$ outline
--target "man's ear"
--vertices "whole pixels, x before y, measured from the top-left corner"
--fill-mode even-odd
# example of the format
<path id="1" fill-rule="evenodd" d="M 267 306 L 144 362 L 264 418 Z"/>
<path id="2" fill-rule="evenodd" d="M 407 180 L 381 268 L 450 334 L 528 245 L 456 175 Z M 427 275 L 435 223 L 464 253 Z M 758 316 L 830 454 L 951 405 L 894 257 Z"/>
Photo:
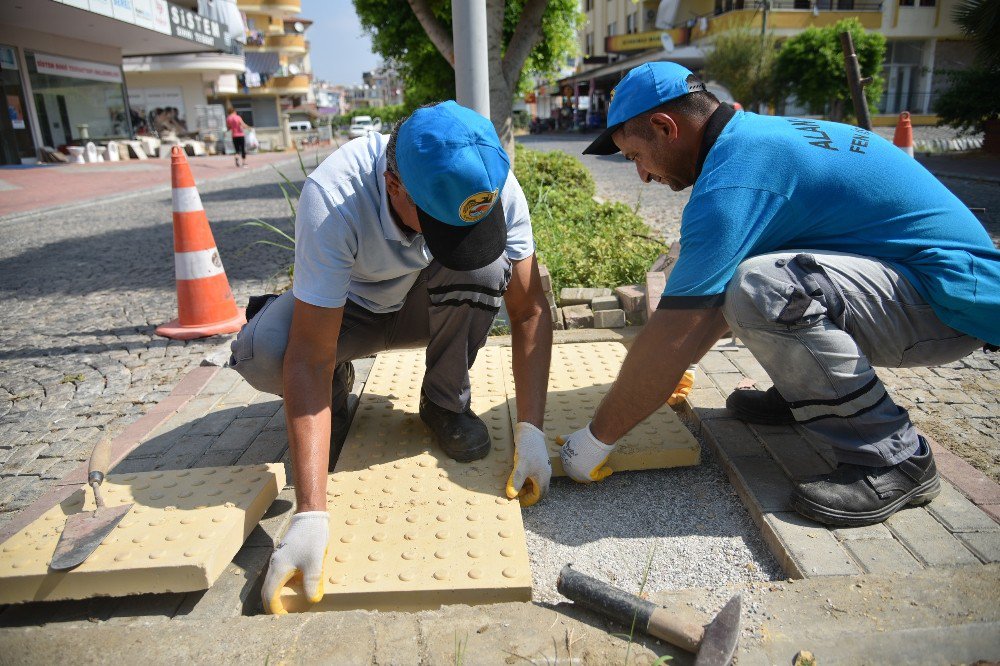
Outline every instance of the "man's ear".
<path id="1" fill-rule="evenodd" d="M 384 174 L 384 179 L 386 184 L 388 195 L 395 196 L 399 195 L 402 188 L 402 184 L 398 177 L 388 170 Z"/>
<path id="2" fill-rule="evenodd" d="M 667 138 L 669 142 L 673 142 L 678 138 L 679 132 L 678 126 L 672 116 L 666 113 L 654 113 L 649 117 L 649 121 L 655 132 L 664 134 Z"/>

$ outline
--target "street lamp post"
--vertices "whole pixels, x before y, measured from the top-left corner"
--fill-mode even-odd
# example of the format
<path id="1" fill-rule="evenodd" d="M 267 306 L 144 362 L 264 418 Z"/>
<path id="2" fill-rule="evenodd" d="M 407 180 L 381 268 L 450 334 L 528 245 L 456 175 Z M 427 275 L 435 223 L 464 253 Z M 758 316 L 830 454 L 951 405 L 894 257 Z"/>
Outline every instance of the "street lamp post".
<path id="1" fill-rule="evenodd" d="M 487 17 L 485 0 L 461 0 L 452 2 L 453 35 L 456 83 L 456 99 L 459 104 L 474 110 L 489 119 L 490 115 L 487 38 Z"/>

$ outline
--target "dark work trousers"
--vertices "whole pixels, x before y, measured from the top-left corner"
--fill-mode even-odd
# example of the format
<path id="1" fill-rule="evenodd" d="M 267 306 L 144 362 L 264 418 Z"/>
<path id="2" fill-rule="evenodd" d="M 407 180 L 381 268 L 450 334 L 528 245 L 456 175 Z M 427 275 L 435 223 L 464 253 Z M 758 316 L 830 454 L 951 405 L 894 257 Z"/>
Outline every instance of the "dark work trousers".
<path id="1" fill-rule="evenodd" d="M 906 411 L 895 404 L 876 374 L 874 367 L 914 367 L 938 365 L 956 361 L 982 347 L 984 342 L 947 326 L 905 277 L 887 263 L 872 258 L 835 252 L 790 251 L 756 256 L 741 263 L 727 288 L 723 312 L 733 331 L 765 369 L 782 397 L 789 402 L 796 422 L 817 439 L 833 446 L 839 462 L 876 466 L 895 465 L 917 452 L 919 436 Z"/>
<path id="2" fill-rule="evenodd" d="M 486 339 L 511 276 L 511 263 L 504 254 L 491 264 L 473 271 L 461 272 L 450 270 L 436 261 L 420 272 L 399 310 L 391 313 L 374 313 L 350 300 L 346 303 L 337 345 L 337 365 L 388 350 L 426 347 L 426 368 L 423 384 L 424 394 L 436 405 L 457 413 L 464 411 L 471 401 L 469 371 Z M 232 345 L 231 365 L 256 389 L 278 395 L 283 395 L 282 367 L 293 312 L 294 298 L 290 291 L 266 304 L 243 328 Z M 334 411 L 344 402 L 351 387 L 338 385 L 339 372 L 335 374 L 333 404 Z"/>

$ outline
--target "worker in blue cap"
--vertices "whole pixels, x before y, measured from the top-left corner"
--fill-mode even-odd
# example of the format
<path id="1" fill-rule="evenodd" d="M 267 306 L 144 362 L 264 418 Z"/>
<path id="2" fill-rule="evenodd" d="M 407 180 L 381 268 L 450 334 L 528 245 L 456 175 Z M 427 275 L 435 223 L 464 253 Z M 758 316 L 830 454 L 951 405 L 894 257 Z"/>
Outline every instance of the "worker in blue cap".
<path id="1" fill-rule="evenodd" d="M 280 591 L 292 577 L 301 574 L 307 598 L 316 603 L 323 595 L 323 562 L 329 534 L 326 494 L 328 468 L 346 439 L 348 424 L 347 398 L 355 379 L 351 361 L 389 349 L 426 347 L 426 364 L 418 411 L 443 453 L 460 462 L 478 461 L 490 452 L 490 430 L 472 409 L 469 372 L 504 301 L 510 320 L 518 424 L 514 427 L 515 455 L 506 494 L 528 507 L 546 493 L 552 471 L 542 431 L 552 338 L 552 322 L 539 275 L 526 200 L 491 121 L 450 101 L 418 109 L 385 136 L 375 132 L 350 142 L 326 159 L 306 180 L 297 209 L 294 287 L 279 297 L 256 299 L 248 310 L 249 321 L 232 345 L 232 366 L 256 389 L 283 396 L 297 504 L 289 529 L 273 553 L 262 593 L 265 610 L 283 614 Z"/>
<path id="2" fill-rule="evenodd" d="M 836 470 L 795 482 L 791 503 L 804 516 L 828 525 L 855 526 L 879 523 L 904 506 L 928 503 L 939 493 L 940 483 L 928 438 L 918 431 L 878 378 L 875 368 L 943 365 L 1000 343 L 1000 254 L 975 216 L 926 169 L 893 145 L 865 129 L 816 120 L 755 115 L 721 104 L 690 71 L 677 64 L 657 61 L 632 69 L 613 90 L 606 130 L 583 152 L 604 155 L 622 152 L 644 182 L 656 181 L 677 191 L 693 187 L 681 221 L 680 252 L 656 310 L 630 350 L 619 375 L 589 425 L 567 437 L 562 452 L 563 468 L 578 482 L 598 481 L 611 473 L 605 462 L 620 438 L 664 403 L 691 364 L 697 362 L 729 328 L 742 341 L 774 381 L 768 390 L 737 390 L 728 397 L 727 408 L 738 418 L 754 424 L 795 424 L 836 453 Z"/>

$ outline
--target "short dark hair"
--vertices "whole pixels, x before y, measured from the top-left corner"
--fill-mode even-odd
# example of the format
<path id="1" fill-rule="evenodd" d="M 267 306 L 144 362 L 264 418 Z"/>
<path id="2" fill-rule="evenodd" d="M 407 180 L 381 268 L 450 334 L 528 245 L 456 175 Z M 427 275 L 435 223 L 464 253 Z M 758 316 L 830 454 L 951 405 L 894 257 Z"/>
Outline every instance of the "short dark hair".
<path id="1" fill-rule="evenodd" d="M 654 113 L 663 113 L 693 117 L 697 119 L 707 119 L 718 106 L 720 102 L 714 94 L 706 90 L 686 94 L 662 104 L 648 111 L 642 113 L 626 121 L 622 128 L 628 136 L 636 135 L 644 139 L 651 139 L 653 131 L 648 120 Z M 687 80 L 689 83 L 698 81 L 697 77 L 690 75 Z"/>

